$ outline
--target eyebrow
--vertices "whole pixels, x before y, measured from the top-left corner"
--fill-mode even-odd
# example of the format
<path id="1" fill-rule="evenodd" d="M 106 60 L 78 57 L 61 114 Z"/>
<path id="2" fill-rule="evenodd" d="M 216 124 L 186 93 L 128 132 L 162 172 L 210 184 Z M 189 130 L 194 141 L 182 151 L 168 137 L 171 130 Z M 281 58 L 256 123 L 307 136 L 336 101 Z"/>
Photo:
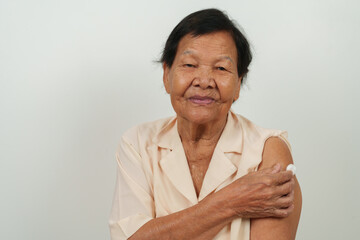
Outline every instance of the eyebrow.
<path id="1" fill-rule="evenodd" d="M 223 56 L 219 57 L 219 59 L 223 59 L 228 60 L 234 64 L 234 61 L 228 56 Z M 194 54 L 194 52 L 190 50 L 186 50 L 181 54 L 183 55 Z"/>
<path id="2" fill-rule="evenodd" d="M 194 52 L 190 50 L 185 50 L 182 54 L 182 55 L 193 54 Z"/>
<path id="3" fill-rule="evenodd" d="M 222 59 L 226 59 L 230 61 L 234 64 L 233 60 L 228 56 L 223 56 L 219 58 Z"/>

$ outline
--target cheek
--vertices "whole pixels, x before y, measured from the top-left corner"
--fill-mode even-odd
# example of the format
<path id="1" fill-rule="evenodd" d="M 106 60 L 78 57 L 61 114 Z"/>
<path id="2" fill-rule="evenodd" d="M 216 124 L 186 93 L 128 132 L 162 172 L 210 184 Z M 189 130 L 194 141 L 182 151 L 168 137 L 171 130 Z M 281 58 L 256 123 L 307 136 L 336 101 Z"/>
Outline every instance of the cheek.
<path id="1" fill-rule="evenodd" d="M 230 80 L 225 81 L 221 81 L 217 84 L 218 86 L 221 97 L 222 100 L 226 101 L 230 100 L 232 101 L 236 94 L 237 88 L 237 86 L 236 81 L 232 80 L 228 79 Z"/>
<path id="2" fill-rule="evenodd" d="M 187 74 L 175 73 L 172 79 L 172 93 L 175 95 L 180 96 L 178 95 L 183 96 L 188 88 L 191 84 L 191 81 L 188 75 Z"/>

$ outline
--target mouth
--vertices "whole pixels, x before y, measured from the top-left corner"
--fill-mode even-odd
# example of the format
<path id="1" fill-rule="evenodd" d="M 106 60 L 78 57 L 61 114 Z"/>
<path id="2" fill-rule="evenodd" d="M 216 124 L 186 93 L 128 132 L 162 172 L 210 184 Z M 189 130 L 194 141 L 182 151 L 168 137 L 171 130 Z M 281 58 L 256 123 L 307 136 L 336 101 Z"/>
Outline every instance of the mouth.
<path id="1" fill-rule="evenodd" d="M 195 96 L 190 97 L 189 100 L 191 102 L 195 104 L 202 105 L 208 105 L 214 102 L 215 100 L 213 98 L 209 97 L 207 97 L 195 95 Z"/>

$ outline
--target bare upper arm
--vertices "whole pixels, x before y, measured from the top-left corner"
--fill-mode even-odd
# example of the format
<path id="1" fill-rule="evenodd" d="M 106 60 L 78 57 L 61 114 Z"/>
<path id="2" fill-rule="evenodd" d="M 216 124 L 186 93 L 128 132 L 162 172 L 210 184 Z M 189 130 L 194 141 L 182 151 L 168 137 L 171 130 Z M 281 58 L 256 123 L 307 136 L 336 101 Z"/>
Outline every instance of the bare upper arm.
<path id="1" fill-rule="evenodd" d="M 271 218 L 251 219 L 250 238 L 252 240 L 291 240 L 295 239 L 296 232 L 300 216 L 301 210 L 302 200 L 300 187 L 298 182 L 294 176 L 295 180 L 294 205 L 294 210 L 288 217 L 284 218 Z M 280 163 L 282 170 L 285 170 L 287 165 L 293 162 L 291 154 L 289 149 L 286 143 L 278 137 L 271 137 L 266 141 L 263 152 L 262 162 L 259 167 L 259 170 L 270 167 L 277 163 Z"/>

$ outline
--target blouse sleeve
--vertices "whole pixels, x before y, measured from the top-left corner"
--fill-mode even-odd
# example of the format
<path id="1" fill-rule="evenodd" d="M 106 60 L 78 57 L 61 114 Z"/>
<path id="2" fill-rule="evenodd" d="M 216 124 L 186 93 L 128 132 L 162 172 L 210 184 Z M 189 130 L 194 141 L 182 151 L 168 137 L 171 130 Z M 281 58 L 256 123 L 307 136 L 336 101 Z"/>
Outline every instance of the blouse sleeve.
<path id="1" fill-rule="evenodd" d="M 109 221 L 111 240 L 122 240 L 127 239 L 137 231 L 143 225 L 150 220 L 154 218 L 154 201 L 151 193 L 151 189 L 145 175 L 142 165 L 141 156 L 127 138 L 123 136 L 116 154 L 117 164 L 117 176 L 112 208 Z"/>

